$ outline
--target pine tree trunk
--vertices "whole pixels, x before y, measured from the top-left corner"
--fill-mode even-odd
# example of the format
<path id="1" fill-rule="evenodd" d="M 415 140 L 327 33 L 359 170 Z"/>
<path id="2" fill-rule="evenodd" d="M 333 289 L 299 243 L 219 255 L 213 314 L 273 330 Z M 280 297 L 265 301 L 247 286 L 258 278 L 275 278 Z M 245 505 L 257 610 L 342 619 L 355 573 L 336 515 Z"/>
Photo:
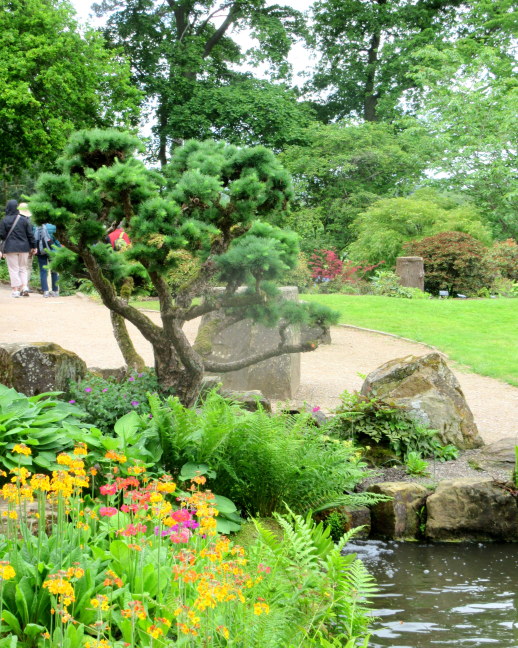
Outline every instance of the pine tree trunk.
<path id="1" fill-rule="evenodd" d="M 200 392 L 203 376 L 203 369 L 187 369 L 182 367 L 172 346 L 165 346 L 158 348 L 154 348 L 155 366 L 157 377 L 161 390 L 165 392 L 170 392 L 172 395 L 177 396 L 184 406 L 191 407 L 195 404 Z"/>

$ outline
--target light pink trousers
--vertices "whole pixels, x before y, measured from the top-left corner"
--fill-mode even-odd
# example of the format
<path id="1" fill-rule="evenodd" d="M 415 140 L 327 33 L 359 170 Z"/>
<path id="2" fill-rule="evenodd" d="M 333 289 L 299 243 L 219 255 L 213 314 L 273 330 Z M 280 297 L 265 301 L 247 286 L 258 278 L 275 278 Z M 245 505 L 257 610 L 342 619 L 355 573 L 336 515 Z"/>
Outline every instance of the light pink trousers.
<path id="1" fill-rule="evenodd" d="M 5 258 L 7 263 L 10 279 L 12 289 L 20 289 L 28 285 L 27 263 L 28 263 L 29 252 L 23 253 L 6 253 Z"/>

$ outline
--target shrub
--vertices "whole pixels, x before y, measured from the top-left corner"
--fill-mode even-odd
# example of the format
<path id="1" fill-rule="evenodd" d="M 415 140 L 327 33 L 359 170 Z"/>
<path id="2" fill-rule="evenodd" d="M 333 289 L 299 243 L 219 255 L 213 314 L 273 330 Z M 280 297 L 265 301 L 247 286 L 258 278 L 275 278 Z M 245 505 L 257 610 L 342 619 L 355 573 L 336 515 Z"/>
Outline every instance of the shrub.
<path id="1" fill-rule="evenodd" d="M 300 292 L 304 292 L 312 285 L 313 281 L 311 268 L 309 268 L 307 255 L 303 252 L 299 252 L 297 264 L 295 268 L 286 273 L 284 281 L 284 285 L 296 285 Z"/>
<path id="2" fill-rule="evenodd" d="M 512 238 L 495 243 L 486 253 L 484 259 L 493 274 L 518 283 L 518 243 Z"/>
<path id="3" fill-rule="evenodd" d="M 149 407 L 147 393 L 157 391 L 158 385 L 156 377 L 153 371 L 147 371 L 142 373 L 134 373 L 119 382 L 114 378 L 106 378 L 93 374 L 88 374 L 84 379 L 77 383 L 72 383 L 66 396 L 70 403 L 76 404 L 88 413 L 87 420 L 106 433 L 111 433 L 117 420 L 130 411 L 135 411 L 141 414 L 149 414 Z"/>
<path id="4" fill-rule="evenodd" d="M 77 407 L 52 398 L 58 393 L 46 393 L 35 396 L 28 397 L 12 389 L 0 384 L 0 410 L 1 414 L 0 437 L 0 464 L 7 469 L 22 467 L 28 470 L 52 470 L 57 467 L 53 462 L 56 453 L 71 447 L 73 443 L 70 433 L 83 434 L 89 426 L 80 421 L 86 416 Z"/>
<path id="5" fill-rule="evenodd" d="M 425 290 L 434 293 L 447 289 L 451 294 L 460 293 L 475 295 L 484 286 L 489 287 L 491 282 L 491 272 L 484 259 L 487 249 L 482 243 L 467 234 L 459 232 L 444 232 L 416 241 L 408 243 L 404 246 L 405 254 L 420 256 L 424 259 L 425 279 Z"/>
<path id="6" fill-rule="evenodd" d="M 513 298 L 514 297 L 518 297 L 518 282 L 514 282 L 511 280 L 500 276 L 496 277 L 491 286 L 491 293 L 503 297 Z"/>
<path id="7" fill-rule="evenodd" d="M 272 416 L 263 411 L 248 412 L 212 391 L 197 411 L 183 407 L 178 399 L 170 397 L 163 404 L 158 397 L 150 397 L 152 417 L 147 424 L 157 431 L 162 443 L 165 467 L 176 475 L 186 463 L 204 466 L 212 490 L 231 499 L 240 508 L 250 515 L 270 516 L 274 511 L 282 512 L 286 505 L 296 512 L 306 513 L 310 509 L 321 508 L 331 503 L 353 501 L 358 495 L 344 496 L 344 491 L 352 491 L 354 487 L 367 473 L 350 442 L 323 436 L 314 424 L 311 414 L 279 414 Z"/>
<path id="8" fill-rule="evenodd" d="M 322 249 L 323 250 L 315 250 L 311 256 L 308 264 L 312 272 L 312 277 L 315 282 L 320 283 L 330 281 L 336 278 L 342 270 L 343 264 L 334 251 Z"/>

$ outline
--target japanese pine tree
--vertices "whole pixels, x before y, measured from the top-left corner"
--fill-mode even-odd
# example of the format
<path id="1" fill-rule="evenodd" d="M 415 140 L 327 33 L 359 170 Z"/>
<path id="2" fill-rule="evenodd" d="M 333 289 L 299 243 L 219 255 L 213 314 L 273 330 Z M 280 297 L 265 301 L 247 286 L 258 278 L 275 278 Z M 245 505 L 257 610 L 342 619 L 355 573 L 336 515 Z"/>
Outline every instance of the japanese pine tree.
<path id="1" fill-rule="evenodd" d="M 211 141 L 189 141 L 177 149 L 169 164 L 160 172 L 148 169 L 136 155 L 141 148 L 139 140 L 128 133 L 112 130 L 81 130 L 72 136 L 59 162 L 61 173 L 41 175 L 30 207 L 36 223 L 53 222 L 63 247 L 53 255 L 53 267 L 89 277 L 106 305 L 119 321 L 126 320 L 134 324 L 153 347 L 157 377 L 163 390 L 174 390 L 185 405 L 191 405 L 197 397 L 204 372 L 222 373 L 242 368 L 281 354 L 308 351 L 317 347 L 320 337 L 309 343 L 295 344 L 288 342 L 285 332 L 289 323 L 308 323 L 325 333 L 334 314 L 314 304 L 299 304 L 280 300 L 276 282 L 297 263 L 298 247 L 296 235 L 277 227 L 293 193 L 290 177 L 270 151 L 262 147 L 240 148 Z M 221 362 L 203 358 L 189 342 L 183 330 L 185 322 L 221 308 L 234 322 L 249 317 L 272 326 L 279 325 L 281 342 L 273 348 L 263 349 L 241 361 Z M 143 278 L 153 285 L 160 302 L 161 326 L 128 303 L 128 283 L 135 277 Z M 107 233 L 123 226 L 133 244 L 116 254 L 104 241 Z M 186 282 L 168 282 L 167 278 L 182 262 L 187 252 L 195 262 Z M 223 291 L 212 290 L 216 282 L 226 287 Z M 131 358 L 131 348 L 122 350 L 126 359 Z M 119 344 L 126 342 L 118 335 Z M 244 284 L 246 291 L 237 291 Z"/>

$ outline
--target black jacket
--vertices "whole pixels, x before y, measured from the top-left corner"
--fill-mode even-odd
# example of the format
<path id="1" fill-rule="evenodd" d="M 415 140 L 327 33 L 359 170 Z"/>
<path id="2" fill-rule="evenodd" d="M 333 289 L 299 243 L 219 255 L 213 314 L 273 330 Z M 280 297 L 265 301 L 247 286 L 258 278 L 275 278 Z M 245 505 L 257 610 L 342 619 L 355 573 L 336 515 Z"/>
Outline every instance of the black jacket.
<path id="1" fill-rule="evenodd" d="M 21 215 L 15 227 L 6 242 L 5 246 L 4 253 L 19 253 L 28 252 L 32 249 L 36 248 L 32 225 L 27 217 Z M 0 221 L 0 239 L 5 240 L 12 225 L 16 217 L 15 215 L 7 215 Z"/>

